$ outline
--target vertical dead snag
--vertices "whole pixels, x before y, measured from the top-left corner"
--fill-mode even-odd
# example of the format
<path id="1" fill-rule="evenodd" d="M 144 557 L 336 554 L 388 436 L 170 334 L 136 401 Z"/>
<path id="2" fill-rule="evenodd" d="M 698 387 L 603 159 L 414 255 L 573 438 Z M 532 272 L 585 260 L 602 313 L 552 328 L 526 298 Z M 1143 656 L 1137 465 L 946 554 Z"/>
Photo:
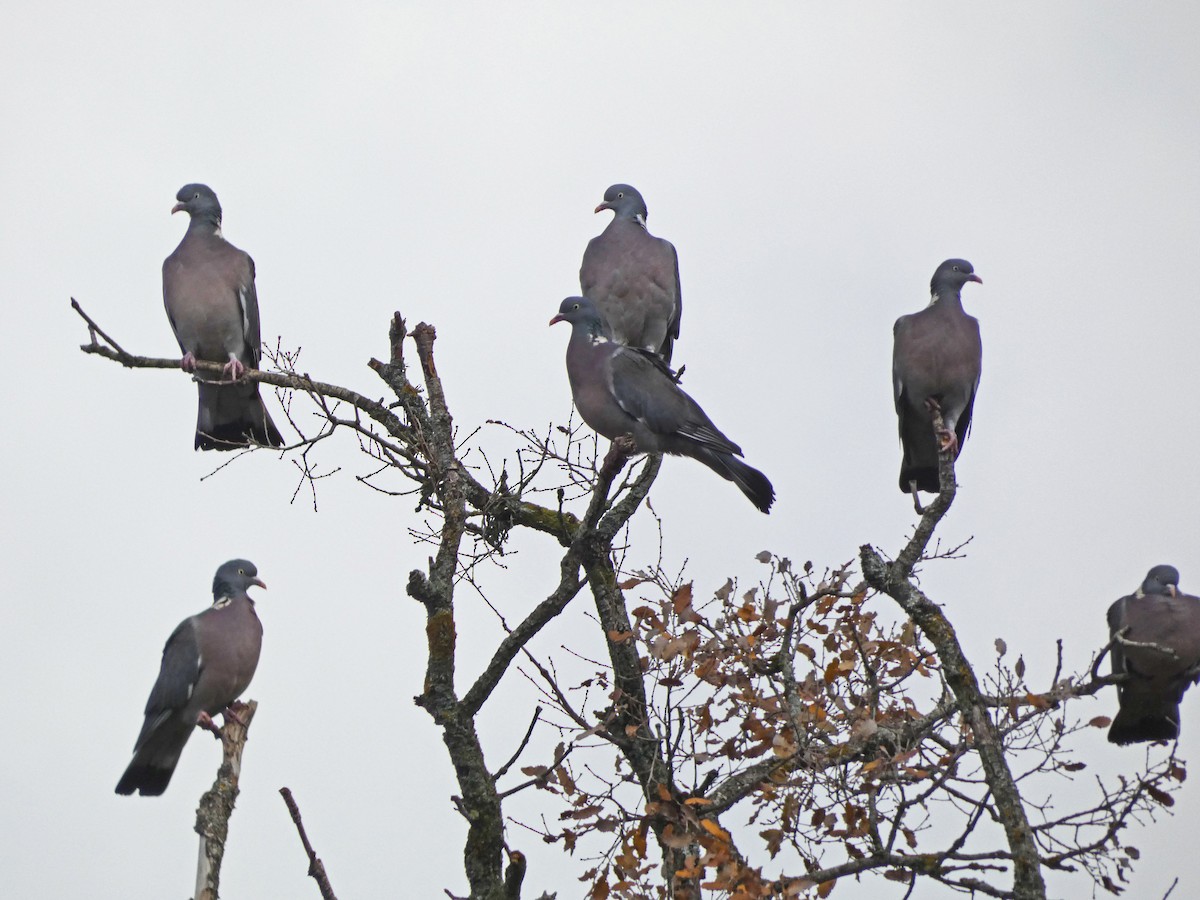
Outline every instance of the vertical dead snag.
<path id="1" fill-rule="evenodd" d="M 223 749 L 223 759 L 212 787 L 201 798 L 194 827 L 200 838 L 196 881 L 195 900 L 217 900 L 221 868 L 228 834 L 229 823 L 239 791 L 241 761 L 251 722 L 257 710 L 257 702 L 252 700 L 244 704 L 236 703 L 231 706 L 237 717 L 227 717 L 219 733 Z"/>

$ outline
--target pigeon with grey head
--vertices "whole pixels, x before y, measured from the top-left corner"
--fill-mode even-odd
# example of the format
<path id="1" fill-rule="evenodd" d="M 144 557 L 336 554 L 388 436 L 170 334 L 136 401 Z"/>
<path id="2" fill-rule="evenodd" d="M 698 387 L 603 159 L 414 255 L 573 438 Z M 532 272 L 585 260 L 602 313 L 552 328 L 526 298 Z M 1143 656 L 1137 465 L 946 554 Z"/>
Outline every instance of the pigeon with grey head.
<path id="1" fill-rule="evenodd" d="M 163 262 L 163 294 L 167 315 L 183 354 L 181 365 L 185 371 L 194 371 L 196 360 L 222 363 L 229 382 L 198 379 L 199 405 L 194 448 L 205 450 L 231 450 L 254 444 L 280 446 L 284 441 L 262 402 L 257 382 L 240 379 L 247 368 L 258 368 L 261 350 L 259 312 L 255 286 L 255 266 L 250 256 L 226 241 L 221 232 L 222 210 L 215 193 L 205 184 L 188 184 L 179 190 L 172 212 L 186 211 L 191 221 L 179 247 Z"/>
<path id="2" fill-rule="evenodd" d="M 261 649 L 262 627 L 246 589 L 253 585 L 266 589 L 253 563 L 237 558 L 220 565 L 213 580 L 213 605 L 179 624 L 164 646 L 159 675 L 152 689 L 144 711 L 144 723 L 135 745 L 134 756 L 115 789 L 117 794 L 128 795 L 136 791 L 147 797 L 161 795 L 168 785 L 184 747 L 198 723 L 211 728 L 211 716 L 228 708 L 247 688 L 257 667 Z"/>
<path id="3" fill-rule="evenodd" d="M 615 215 L 602 233 L 590 241 L 585 251 L 580 271 L 581 292 L 596 304 L 611 331 L 611 337 L 619 343 L 652 351 L 670 363 L 674 342 L 680 334 L 681 298 L 677 253 L 670 241 L 650 235 L 647 228 L 648 209 L 640 193 L 628 184 L 616 184 L 609 187 L 595 211 L 611 210 Z"/>
<path id="4" fill-rule="evenodd" d="M 1107 612 L 1110 638 L 1115 638 L 1111 651 L 1113 674 L 1128 676 L 1118 687 L 1119 710 L 1109 730 L 1108 741 L 1118 744 L 1177 739 L 1180 732 L 1180 703 L 1185 691 L 1200 678 L 1200 598 L 1179 592 L 1179 572 L 1170 565 L 1159 565 L 1151 569 L 1137 591 L 1116 601 Z"/>
<path id="5" fill-rule="evenodd" d="M 678 386 L 673 373 L 657 355 L 645 349 L 626 346 L 609 339 L 601 314 L 589 299 L 582 297 L 565 298 L 550 324 L 566 320 L 573 328 L 566 355 L 567 370 L 575 404 L 583 420 L 598 433 L 612 441 L 629 434 L 640 452 L 680 455 L 696 459 L 724 478 L 733 481 L 760 511 L 767 513 L 774 499 L 774 489 L 766 476 L 737 458 L 743 455 L 741 448 L 720 432 L 696 402 Z"/>
<path id="6" fill-rule="evenodd" d="M 893 373 L 894 398 L 903 453 L 899 482 L 900 490 L 915 495 L 918 491 L 939 492 L 938 451 L 952 451 L 956 460 L 969 431 L 975 397 L 980 380 L 982 351 L 978 321 L 963 310 L 960 291 L 967 282 L 983 283 L 968 261 L 949 258 L 938 266 L 931 281 L 931 301 L 923 311 L 899 317 L 894 326 Z M 932 409 L 941 410 L 944 428 L 935 438 L 932 425 Z"/>

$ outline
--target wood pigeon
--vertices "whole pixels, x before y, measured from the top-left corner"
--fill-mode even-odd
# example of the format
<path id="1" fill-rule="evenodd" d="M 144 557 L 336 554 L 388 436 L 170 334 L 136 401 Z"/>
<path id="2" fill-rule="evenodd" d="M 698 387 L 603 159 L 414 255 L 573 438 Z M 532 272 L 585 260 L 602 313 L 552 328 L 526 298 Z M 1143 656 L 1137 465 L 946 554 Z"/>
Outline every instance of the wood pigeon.
<path id="1" fill-rule="evenodd" d="M 260 319 L 254 280 L 256 271 L 251 257 L 225 240 L 221 231 L 222 209 L 214 192 L 204 184 L 188 184 L 179 190 L 172 212 L 186 211 L 191 219 L 185 236 L 163 265 L 163 295 L 168 318 L 183 353 L 181 367 L 192 373 L 197 359 L 222 363 L 230 383 L 199 380 L 199 409 L 194 448 L 206 450 L 233 450 L 254 443 L 280 447 L 284 441 L 263 405 L 256 382 L 238 380 L 247 368 L 258 368 L 260 357 Z"/>
<path id="2" fill-rule="evenodd" d="M 900 491 L 916 495 L 916 491 L 939 492 L 938 450 L 953 450 L 956 460 L 969 431 L 973 406 L 980 379 L 982 350 L 978 321 L 963 310 L 960 293 L 966 282 L 983 283 L 966 260 L 949 258 L 938 266 L 931 281 L 931 302 L 923 311 L 899 317 L 894 326 L 893 379 L 895 408 L 898 416 L 903 456 L 899 480 Z M 945 427 L 935 440 L 932 427 L 932 408 L 940 407 Z"/>
<path id="3" fill-rule="evenodd" d="M 228 708 L 249 685 L 257 665 L 261 651 L 262 627 L 246 589 L 253 584 L 266 589 L 253 563 L 237 558 L 220 565 L 213 580 L 213 606 L 183 621 L 170 636 L 163 650 L 160 672 L 146 704 L 144 724 L 135 744 L 134 757 L 116 787 L 116 794 L 129 795 L 136 791 L 147 797 L 161 795 L 168 786 L 182 751 L 197 724 L 212 728 L 211 716 Z"/>
<path id="4" fill-rule="evenodd" d="M 1159 565 L 1151 569 L 1137 592 L 1116 601 L 1108 610 L 1107 619 L 1111 637 L 1119 635 L 1127 641 L 1155 646 L 1137 647 L 1115 643 L 1111 649 L 1113 673 L 1130 675 L 1130 681 L 1118 686 L 1119 709 L 1107 736 L 1111 743 L 1120 744 L 1177 739 L 1180 731 L 1179 703 L 1188 687 L 1200 680 L 1200 599 L 1178 591 L 1179 573 L 1173 566 Z"/>
<path id="5" fill-rule="evenodd" d="M 625 346 L 609 339 L 601 314 L 589 298 L 569 296 L 549 324 L 565 321 L 573 326 L 565 360 L 575 405 L 584 421 L 599 434 L 611 440 L 630 434 L 639 451 L 693 457 L 726 479 L 733 481 L 761 512 L 768 512 L 775 496 L 773 486 L 763 474 L 740 460 L 742 449 L 720 432 L 697 403 L 677 385 L 675 376 L 658 355 L 646 349 Z"/>
<path id="6" fill-rule="evenodd" d="M 680 333 L 681 297 L 677 255 L 674 246 L 665 239 L 652 236 L 647 229 L 648 209 L 640 193 L 628 184 L 616 184 L 609 187 L 595 211 L 612 210 L 615 215 L 603 232 L 589 242 L 584 254 L 580 272 L 581 293 L 595 302 L 611 331 L 611 337 L 619 343 L 656 352 L 669 364 L 674 344 Z"/>

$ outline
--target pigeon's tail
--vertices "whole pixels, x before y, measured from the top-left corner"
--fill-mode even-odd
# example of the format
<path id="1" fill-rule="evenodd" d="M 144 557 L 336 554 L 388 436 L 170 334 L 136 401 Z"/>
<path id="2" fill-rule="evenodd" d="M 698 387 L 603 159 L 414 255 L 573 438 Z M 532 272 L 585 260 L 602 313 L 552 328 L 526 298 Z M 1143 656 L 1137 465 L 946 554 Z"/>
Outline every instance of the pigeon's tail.
<path id="1" fill-rule="evenodd" d="M 195 444 L 195 449 L 228 451 L 246 447 L 250 442 L 270 446 L 282 446 L 284 441 L 261 400 L 257 384 L 252 382 L 222 385 L 201 382 L 199 386 L 199 406 Z"/>
<path id="2" fill-rule="evenodd" d="M 937 466 L 911 466 L 904 464 L 901 469 L 899 480 L 900 490 L 905 493 L 911 493 L 912 489 L 911 484 L 915 481 L 918 490 L 936 494 L 940 492 L 939 472 Z"/>
<path id="3" fill-rule="evenodd" d="M 900 491 L 911 494 L 911 482 L 916 482 L 918 490 L 935 494 L 940 492 L 939 466 L 940 458 L 931 428 L 926 422 L 917 420 L 911 425 L 906 425 L 901 434 L 903 455 L 899 479 Z M 958 442 L 954 453 L 955 461 L 960 455 L 968 433 L 970 421 L 970 407 L 954 426 Z"/>
<path id="4" fill-rule="evenodd" d="M 172 719 L 161 724 L 136 750 L 133 758 L 114 790 L 119 795 L 129 795 L 137 792 L 144 796 L 158 796 L 164 793 L 172 777 L 185 744 L 190 736 L 193 726 Z"/>
<path id="5" fill-rule="evenodd" d="M 731 454 L 705 448 L 704 452 L 698 453 L 695 457 L 725 479 L 733 481 L 752 503 L 763 513 L 768 513 L 775 497 L 775 491 L 769 479 L 761 472 Z"/>
<path id="6" fill-rule="evenodd" d="M 1159 741 L 1172 741 L 1179 737 L 1180 729 L 1179 705 L 1167 699 L 1157 703 L 1140 703 L 1123 705 L 1114 719 L 1107 736 L 1109 742 L 1121 745 L 1144 742 Z"/>
<path id="7" fill-rule="evenodd" d="M 115 793 L 122 795 L 130 795 L 137 792 L 144 796 L 159 796 L 164 793 L 174 772 L 174 768 L 160 768 L 147 764 L 141 764 L 135 759 L 126 770 L 115 789 Z"/>

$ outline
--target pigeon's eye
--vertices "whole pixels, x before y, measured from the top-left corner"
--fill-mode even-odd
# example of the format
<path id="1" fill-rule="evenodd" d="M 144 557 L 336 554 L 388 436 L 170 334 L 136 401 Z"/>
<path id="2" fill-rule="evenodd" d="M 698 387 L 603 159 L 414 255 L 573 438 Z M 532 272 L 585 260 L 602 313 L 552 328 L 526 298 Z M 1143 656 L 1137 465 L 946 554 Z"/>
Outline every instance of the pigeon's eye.
<path id="1" fill-rule="evenodd" d="M 195 193 L 192 199 L 197 200 L 201 197 L 200 196 L 199 193 Z"/>
<path id="2" fill-rule="evenodd" d="M 239 567 L 238 574 L 240 575 L 244 575 L 246 574 L 244 569 L 240 568 Z"/>
<path id="3" fill-rule="evenodd" d="M 961 270 L 959 266 L 955 265 L 954 267 L 953 265 L 953 271 L 959 272 Z"/>
<path id="4" fill-rule="evenodd" d="M 624 196 L 624 192 L 618 192 L 617 197 L 618 199 L 622 199 Z"/>

